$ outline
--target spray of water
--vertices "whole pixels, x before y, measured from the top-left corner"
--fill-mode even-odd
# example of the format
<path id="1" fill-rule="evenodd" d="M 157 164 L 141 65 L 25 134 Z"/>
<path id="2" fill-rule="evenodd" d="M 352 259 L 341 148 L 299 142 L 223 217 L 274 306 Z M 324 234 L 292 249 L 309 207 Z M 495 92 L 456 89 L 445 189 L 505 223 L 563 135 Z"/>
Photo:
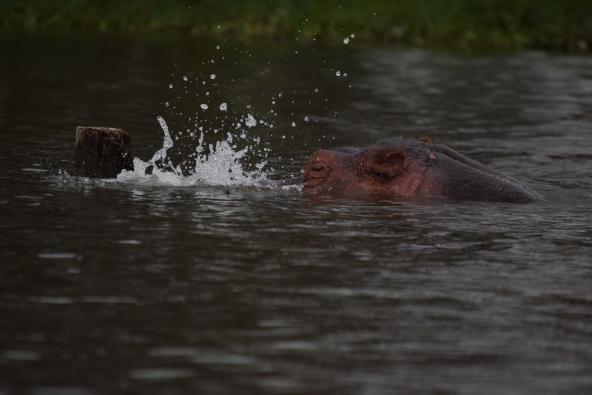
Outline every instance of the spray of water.
<path id="1" fill-rule="evenodd" d="M 174 145 L 169 128 L 163 117 L 159 116 L 157 118 L 163 132 L 163 146 L 155 152 L 150 160 L 144 161 L 139 158 L 134 158 L 134 170 L 130 171 L 123 170 L 117 177 L 117 181 L 124 182 L 132 182 L 149 183 L 182 186 L 201 185 L 224 186 L 263 186 L 269 183 L 265 168 L 267 164 L 266 155 L 259 157 L 254 170 L 246 169 L 243 161 L 250 153 L 255 151 L 259 140 L 254 140 L 251 145 L 241 149 L 237 149 L 232 144 L 235 137 L 229 132 L 223 140 L 206 146 L 204 142 L 204 132 L 202 131 L 195 150 L 195 164 L 189 175 L 184 175 L 179 165 L 174 166 L 172 162 L 167 160 L 167 153 Z"/>

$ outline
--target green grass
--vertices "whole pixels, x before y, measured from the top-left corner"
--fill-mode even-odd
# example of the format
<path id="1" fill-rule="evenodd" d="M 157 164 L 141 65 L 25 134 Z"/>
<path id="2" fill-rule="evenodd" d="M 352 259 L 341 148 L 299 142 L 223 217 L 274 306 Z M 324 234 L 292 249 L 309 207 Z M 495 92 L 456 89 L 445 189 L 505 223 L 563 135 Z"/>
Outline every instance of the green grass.
<path id="1" fill-rule="evenodd" d="M 313 40 L 339 43 L 347 33 L 356 33 L 356 43 L 388 44 L 392 43 L 433 48 L 489 50 L 540 49 L 562 51 L 584 51 L 592 49 L 592 0 L 339 0 L 203 0 L 199 1 L 159 0 L 1 0 L 0 5 L 0 30 L 7 32 L 43 33 L 48 32 L 113 32 L 139 35 L 173 31 L 184 34 L 201 35 L 229 35 L 245 40 L 256 38 L 297 38 L 302 41 Z"/>

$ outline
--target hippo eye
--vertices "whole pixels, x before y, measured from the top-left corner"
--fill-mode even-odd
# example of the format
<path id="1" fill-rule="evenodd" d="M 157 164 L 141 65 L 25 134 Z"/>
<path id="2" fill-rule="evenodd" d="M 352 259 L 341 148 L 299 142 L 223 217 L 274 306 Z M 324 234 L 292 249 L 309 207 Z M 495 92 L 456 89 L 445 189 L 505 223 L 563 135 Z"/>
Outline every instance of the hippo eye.
<path id="1" fill-rule="evenodd" d="M 382 179 L 391 179 L 401 174 L 407 166 L 407 156 L 405 152 L 401 150 L 377 150 L 368 153 L 363 160 L 363 165 L 365 173 L 379 177 Z"/>

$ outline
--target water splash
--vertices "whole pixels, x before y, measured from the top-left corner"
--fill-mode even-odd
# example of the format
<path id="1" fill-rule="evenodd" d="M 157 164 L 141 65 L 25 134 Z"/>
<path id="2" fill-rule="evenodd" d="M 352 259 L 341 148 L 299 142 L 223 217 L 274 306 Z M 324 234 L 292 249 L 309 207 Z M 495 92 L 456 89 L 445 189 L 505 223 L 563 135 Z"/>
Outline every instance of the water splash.
<path id="1" fill-rule="evenodd" d="M 159 160 L 163 160 L 166 159 L 167 151 L 174 146 L 174 144 L 167 124 L 163 117 L 159 116 L 158 115 L 157 119 L 162 129 L 164 134 L 163 147 L 156 152 L 153 156 L 148 162 L 148 164 L 153 165 Z"/>
<path id="2" fill-rule="evenodd" d="M 158 115 L 157 119 L 163 131 L 163 146 L 155 152 L 150 160 L 144 161 L 136 157 L 133 162 L 134 170 L 129 171 L 123 170 L 117 177 L 117 182 L 128 182 L 147 183 L 180 186 L 204 185 L 217 186 L 256 186 L 260 187 L 270 185 L 265 169 L 267 162 L 267 150 L 257 150 L 258 139 L 254 139 L 251 144 L 241 149 L 237 149 L 233 142 L 235 138 L 231 133 L 227 133 L 226 138 L 213 144 L 206 145 L 204 141 L 204 131 L 200 133 L 198 144 L 195 148 L 195 164 L 190 174 L 184 175 L 179 165 L 174 166 L 172 162 L 167 160 L 167 153 L 174 145 L 169 128 L 163 117 Z M 258 154 L 258 161 L 252 170 L 247 169 L 243 162 L 250 154 Z"/>

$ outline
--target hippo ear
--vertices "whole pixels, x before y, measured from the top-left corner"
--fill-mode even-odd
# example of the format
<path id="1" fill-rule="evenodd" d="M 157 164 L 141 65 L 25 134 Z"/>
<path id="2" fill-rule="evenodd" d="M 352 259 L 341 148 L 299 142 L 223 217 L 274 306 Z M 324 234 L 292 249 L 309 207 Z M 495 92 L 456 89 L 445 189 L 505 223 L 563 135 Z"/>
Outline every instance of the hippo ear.
<path id="1" fill-rule="evenodd" d="M 379 150 L 369 153 L 365 159 L 365 166 L 366 172 L 383 178 L 394 178 L 403 172 L 407 165 L 407 154 L 402 150 L 382 149 L 384 150 Z"/>

